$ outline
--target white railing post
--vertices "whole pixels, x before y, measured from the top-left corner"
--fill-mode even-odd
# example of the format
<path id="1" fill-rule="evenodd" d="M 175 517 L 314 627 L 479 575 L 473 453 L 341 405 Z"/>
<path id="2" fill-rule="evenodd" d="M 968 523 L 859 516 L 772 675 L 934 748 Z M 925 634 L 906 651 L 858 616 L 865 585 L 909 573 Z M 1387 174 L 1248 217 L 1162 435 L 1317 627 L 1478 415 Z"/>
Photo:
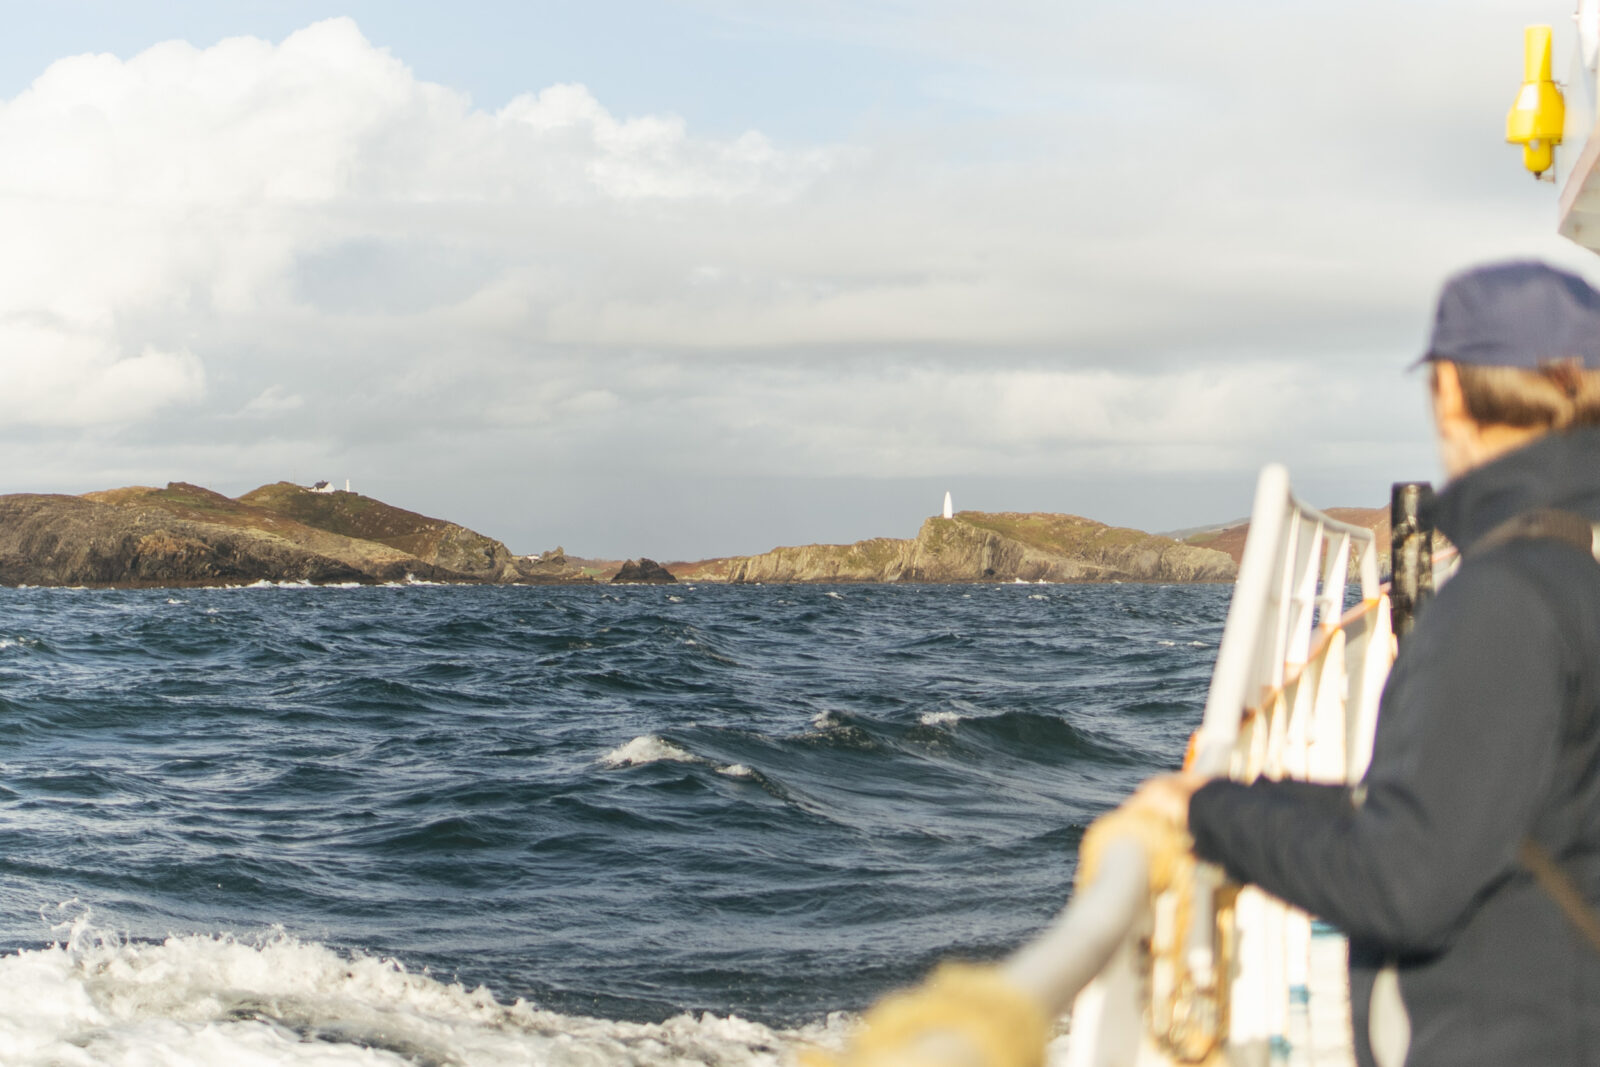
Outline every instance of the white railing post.
<path id="1" fill-rule="evenodd" d="M 1269 465 L 1260 475 L 1251 524 L 1194 749 L 1194 770 L 1249 780 L 1263 773 L 1319 781 L 1352 781 L 1366 769 L 1380 690 L 1392 656 L 1386 600 L 1378 584 L 1377 551 L 1373 531 L 1335 521 L 1294 499 L 1283 467 Z M 1154 976 L 1138 949 L 1142 938 L 1170 942 L 1177 899 L 1150 898 L 1149 857 L 1132 837 L 1108 841 L 1098 872 L 1046 931 L 1001 965 L 1002 975 L 1054 1015 L 1075 1000 L 1068 1063 L 1073 1067 L 1144 1067 L 1178 1062 L 1148 1030 L 1151 1019 L 1176 1017 L 1170 1009 L 1153 1010 L 1151 992 L 1175 989 L 1170 958 Z M 1315 938 L 1306 916 L 1255 888 L 1215 894 L 1222 874 L 1203 865 L 1194 880 L 1183 956 L 1192 980 L 1227 992 L 1223 1061 L 1238 1065 L 1264 1063 L 1294 1042 L 1306 1047 L 1313 1039 L 1307 1000 L 1329 984 L 1310 962 Z M 1233 936 L 1217 942 L 1217 907 L 1226 896 L 1233 900 Z M 1343 613 L 1352 554 L 1362 593 L 1362 605 Z M 1230 961 L 1218 954 L 1228 944 L 1235 954 Z"/>

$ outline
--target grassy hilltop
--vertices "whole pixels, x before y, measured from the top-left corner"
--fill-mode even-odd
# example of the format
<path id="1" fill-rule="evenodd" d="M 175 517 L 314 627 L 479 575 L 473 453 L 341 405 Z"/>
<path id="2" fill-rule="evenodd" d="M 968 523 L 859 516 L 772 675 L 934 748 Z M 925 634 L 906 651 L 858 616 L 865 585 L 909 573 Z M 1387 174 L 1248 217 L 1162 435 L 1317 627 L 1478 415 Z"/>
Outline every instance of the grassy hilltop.
<path id="1" fill-rule="evenodd" d="M 1226 581 L 1236 576 L 1236 564 L 1226 554 L 1135 530 L 1110 526 L 1072 515 L 1033 513 L 989 513 L 962 511 L 950 519 L 928 518 L 913 539 L 876 538 L 847 545 L 814 545 L 778 548 L 761 555 L 710 561 L 675 569 L 683 578 L 741 583 L 765 582 L 1024 581 L 1096 581 L 1119 580 L 1180 581 Z"/>
<path id="2" fill-rule="evenodd" d="M 281 481 L 234 499 L 189 483 L 171 483 L 163 488 L 137 486 L 73 496 L 36 494 L 0 495 L 0 584 L 77 585 L 155 585 L 239 584 L 256 581 L 375 582 L 415 579 L 464 582 L 535 583 L 583 580 L 562 558 L 536 562 L 512 555 L 503 544 L 461 526 L 401 509 L 353 492 L 318 493 Z"/>

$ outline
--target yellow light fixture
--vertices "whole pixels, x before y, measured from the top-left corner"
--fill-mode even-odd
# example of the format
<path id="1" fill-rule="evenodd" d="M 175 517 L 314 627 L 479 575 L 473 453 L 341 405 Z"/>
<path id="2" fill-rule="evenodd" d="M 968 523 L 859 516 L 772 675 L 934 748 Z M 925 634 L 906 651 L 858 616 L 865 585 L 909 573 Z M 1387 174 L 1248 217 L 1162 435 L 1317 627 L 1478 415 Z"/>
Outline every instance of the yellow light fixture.
<path id="1" fill-rule="evenodd" d="M 1525 69 L 1524 82 L 1513 106 L 1507 116 L 1507 142 L 1523 146 L 1524 166 L 1537 177 L 1553 165 L 1554 146 L 1561 142 L 1565 116 L 1563 95 L 1551 77 L 1552 28 L 1548 25 L 1532 25 L 1525 28 Z"/>

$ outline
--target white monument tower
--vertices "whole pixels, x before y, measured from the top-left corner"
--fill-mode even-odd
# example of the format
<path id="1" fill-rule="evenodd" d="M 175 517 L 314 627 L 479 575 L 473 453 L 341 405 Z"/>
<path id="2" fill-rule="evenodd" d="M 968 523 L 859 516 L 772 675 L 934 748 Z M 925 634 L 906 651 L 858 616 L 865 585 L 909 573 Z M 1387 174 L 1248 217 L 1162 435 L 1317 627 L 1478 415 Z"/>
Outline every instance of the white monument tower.
<path id="1" fill-rule="evenodd" d="M 953 519 L 953 506 L 951 493 L 947 491 L 944 498 L 943 511 L 943 519 Z"/>

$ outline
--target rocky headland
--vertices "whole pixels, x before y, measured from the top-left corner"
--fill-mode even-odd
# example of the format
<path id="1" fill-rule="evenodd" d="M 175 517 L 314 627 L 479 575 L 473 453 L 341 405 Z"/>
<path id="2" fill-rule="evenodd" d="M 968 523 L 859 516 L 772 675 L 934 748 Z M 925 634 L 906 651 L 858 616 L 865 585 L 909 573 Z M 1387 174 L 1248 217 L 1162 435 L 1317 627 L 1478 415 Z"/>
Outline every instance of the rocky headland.
<path id="1" fill-rule="evenodd" d="M 310 489 L 280 481 L 235 498 L 180 481 L 159 489 L 138 486 L 79 495 L 0 494 L 0 585 L 81 586 L 239 585 L 256 582 L 375 583 L 412 580 L 486 584 L 728 582 L 733 584 L 868 582 L 1221 582 L 1234 580 L 1249 524 L 1243 520 L 1159 536 L 1066 514 L 960 511 L 952 519 L 928 518 L 914 538 L 873 538 L 849 544 L 782 547 L 761 554 L 664 565 L 649 560 L 609 561 L 569 557 L 559 548 L 534 557 L 512 554 L 503 543 L 460 525 L 412 512 L 357 493 Z M 1328 515 L 1377 532 L 1381 566 L 1388 571 L 1388 509 L 1334 508 Z"/>
<path id="2" fill-rule="evenodd" d="M 188 483 L 171 483 L 164 488 L 132 487 L 82 495 L 17 494 L 0 496 L 0 584 L 59 586 L 157 586 L 249 584 L 258 580 L 373 583 L 410 580 L 533 584 L 589 581 L 558 552 L 536 558 L 515 556 L 502 543 L 458 525 L 398 508 L 354 492 L 317 492 L 281 481 L 234 499 Z"/>
<path id="3" fill-rule="evenodd" d="M 875 538 L 846 545 L 814 545 L 778 548 L 760 555 L 708 561 L 692 565 L 673 565 L 680 579 L 737 583 L 836 582 L 1154 581 L 1159 582 L 1230 581 L 1237 575 L 1237 562 L 1222 552 L 1131 529 L 1113 527 L 1077 516 L 1039 513 L 987 513 L 962 511 L 950 519 L 928 518 L 914 539 Z"/>

